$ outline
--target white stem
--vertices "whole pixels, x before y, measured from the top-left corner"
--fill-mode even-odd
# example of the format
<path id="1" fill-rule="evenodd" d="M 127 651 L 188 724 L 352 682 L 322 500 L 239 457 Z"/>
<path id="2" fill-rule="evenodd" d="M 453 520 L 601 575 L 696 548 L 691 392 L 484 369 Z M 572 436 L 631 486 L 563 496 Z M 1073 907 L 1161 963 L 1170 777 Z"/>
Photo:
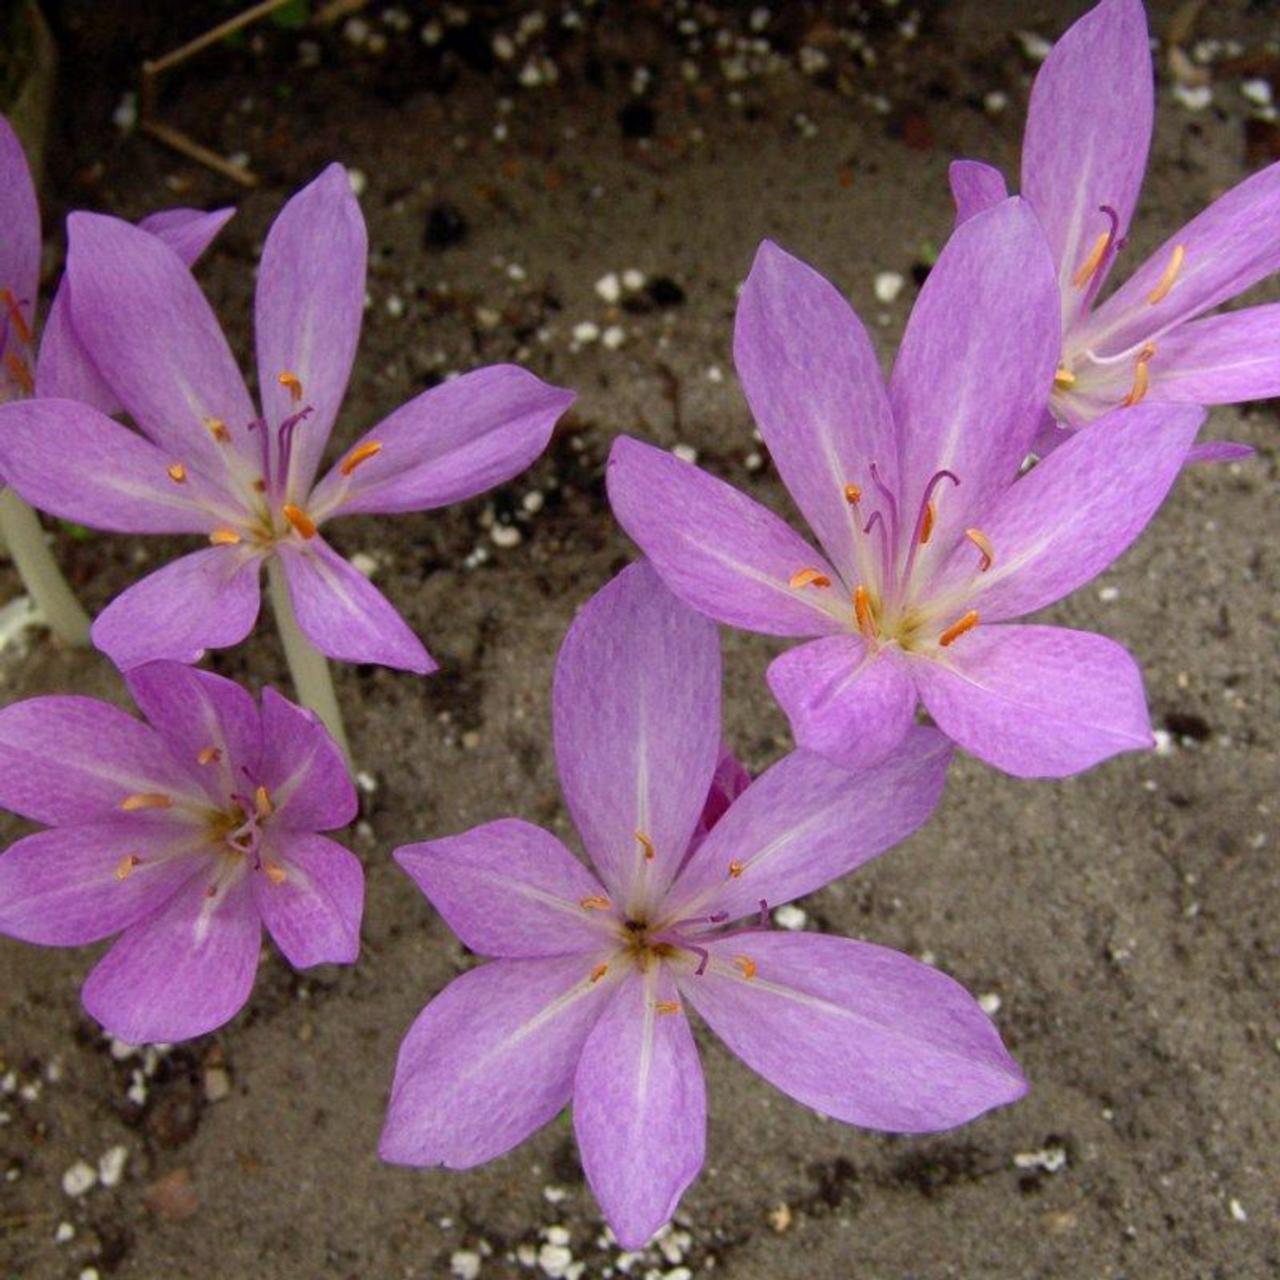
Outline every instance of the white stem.
<path id="1" fill-rule="evenodd" d="M 76 647 L 88 647 L 90 618 L 76 598 L 60 569 L 46 541 L 44 531 L 34 511 L 10 488 L 5 486 L 0 494 L 0 531 L 19 575 L 49 628 L 66 644 Z"/>
<path id="2" fill-rule="evenodd" d="M 341 750 L 350 773 L 355 771 L 327 659 L 310 642 L 302 632 L 297 622 L 282 565 L 276 556 L 267 559 L 269 591 L 280 637 L 292 678 L 296 695 L 301 703 L 319 717 Z"/>

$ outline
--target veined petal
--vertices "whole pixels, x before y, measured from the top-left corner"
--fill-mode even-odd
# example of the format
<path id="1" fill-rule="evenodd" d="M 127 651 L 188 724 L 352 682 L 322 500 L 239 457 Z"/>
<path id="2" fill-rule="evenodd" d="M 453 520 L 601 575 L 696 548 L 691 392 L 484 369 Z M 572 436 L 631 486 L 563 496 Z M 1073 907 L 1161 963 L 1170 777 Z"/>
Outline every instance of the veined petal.
<path id="1" fill-rule="evenodd" d="M 257 710 L 250 694 L 232 680 L 173 661 L 156 661 L 126 670 L 125 681 L 136 704 L 179 762 L 183 763 L 220 807 L 228 795 L 251 788 L 246 779 L 257 779 L 262 751 L 262 733 Z"/>
<path id="2" fill-rule="evenodd" d="M 1031 201 L 1045 228 L 1058 270 L 1064 327 L 1073 321 L 1104 275 L 1115 253 L 1104 253 L 1097 271 L 1080 284 L 1074 283 L 1101 236 L 1113 228 L 1100 206 L 1109 206 L 1117 215 L 1119 236 L 1126 234 L 1144 175 L 1151 134 L 1154 100 L 1152 63 L 1146 18 L 1141 0 L 1103 0 L 1069 28 L 1050 52 L 1035 79 L 1028 110 L 1022 157 L 1022 193 Z"/>
<path id="3" fill-rule="evenodd" d="M 43 398 L 65 398 L 87 404 L 111 416 L 121 411 L 121 405 L 85 350 L 72 324 L 68 291 L 65 280 L 60 283 L 42 327 L 35 377 L 37 395 Z M 142 219 L 138 226 L 167 243 L 188 267 L 194 264 L 235 211 L 228 208 L 212 212 L 190 209 L 165 210 Z"/>
<path id="4" fill-rule="evenodd" d="M 962 159 L 951 162 L 948 171 L 948 179 L 956 209 L 956 227 L 960 226 L 974 215 L 998 204 L 1008 197 L 1007 185 L 1002 173 L 994 167 L 981 162 Z"/>
<path id="5" fill-rule="evenodd" d="M 168 470 L 178 459 L 93 408 L 69 400 L 37 399 L 0 404 L 0 473 L 31 504 L 48 513 L 96 528 L 123 533 L 206 533 L 223 521 L 214 513 L 221 501 L 230 501 L 192 469 L 187 469 L 182 482 L 175 481 Z"/>
<path id="6" fill-rule="evenodd" d="M 752 776 L 726 745 L 722 743 L 716 769 L 695 832 L 685 856 L 685 862 L 711 829 L 724 815 L 732 804 L 752 782 Z"/>
<path id="7" fill-rule="evenodd" d="M 739 300 L 734 331 L 734 361 L 749 405 L 784 483 L 846 582 L 868 580 L 874 555 L 860 528 L 858 509 L 846 496 L 847 485 L 870 487 L 870 467 L 874 462 L 891 488 L 897 475 L 897 446 L 884 378 L 874 349 L 857 315 L 835 287 L 812 268 L 767 240 L 761 244 Z"/>
<path id="8" fill-rule="evenodd" d="M 633 971 L 619 986 L 586 1041 L 576 1073 L 573 1105 L 574 1125 L 585 1174 L 606 1219 L 624 1249 L 639 1250 L 670 1219 L 681 1197 L 701 1168 L 705 1155 L 706 1093 L 702 1069 L 686 1015 L 679 1007 L 674 984 L 665 965 L 652 965 L 643 973 Z"/>
<path id="9" fill-rule="evenodd" d="M 833 635 L 789 649 L 770 664 L 767 674 L 768 686 L 787 715 L 798 747 L 814 752 L 845 769 L 855 769 L 880 763 L 901 743 L 913 723 L 918 694 L 907 668 L 893 648 L 871 653 L 860 637 Z"/>
<path id="10" fill-rule="evenodd" d="M 291 702 L 268 686 L 263 689 L 261 715 L 263 746 L 260 779 L 268 789 L 274 808 L 273 825 L 282 830 L 305 832 L 332 830 L 345 826 L 355 818 L 359 801 L 340 750 L 316 714 Z"/>
<path id="11" fill-rule="evenodd" d="M 1155 356 L 1148 363 L 1151 399 L 1207 405 L 1266 399 L 1280 395 L 1280 303 L 1251 307 L 1179 325 L 1160 339 Z"/>
<path id="12" fill-rule="evenodd" d="M 31 174 L 22 145 L 6 119 L 0 114 L 0 225 L 5 229 L 0 241 L 0 289 L 8 288 L 29 332 L 33 330 L 38 287 L 41 250 L 41 227 L 38 203 Z M 7 334 L 11 319 L 0 308 L 0 334 Z M 0 351 L 7 343 L 0 337 Z"/>
<path id="13" fill-rule="evenodd" d="M 252 873 L 252 898 L 259 916 L 284 956 L 295 968 L 304 969 L 322 963 L 352 963 L 358 957 L 364 897 L 364 875 L 359 859 L 341 844 L 315 833 L 273 831 L 264 850 L 264 867 Z"/>
<path id="14" fill-rule="evenodd" d="M 687 603 L 719 621 L 766 634 L 812 636 L 844 631 L 853 606 L 841 591 L 839 575 L 779 517 L 732 487 L 659 448 L 622 436 L 612 446 L 607 472 L 609 498 L 616 518 L 653 564 L 668 587 Z M 797 573 L 810 569 L 829 585 L 790 586 Z"/>
<path id="15" fill-rule="evenodd" d="M 921 659 L 913 663 L 923 703 L 941 730 L 965 750 L 1016 777 L 1061 777 L 1080 772 L 1119 752 L 1149 749 L 1153 744 L 1141 674 L 1132 656 L 1120 645 L 1102 636 L 1056 627 L 1003 625 L 977 628 L 946 651 L 946 661 Z"/>
<path id="16" fill-rule="evenodd" d="M 108 703 L 81 696 L 47 696 L 25 700 L 0 709 L 0 805 L 36 822 L 52 825 L 100 822 L 121 813 L 120 804 L 130 796 L 158 794 L 203 804 L 206 799 L 187 772 L 172 756 L 164 740 L 152 728 Z"/>
<path id="17" fill-rule="evenodd" d="M 1253 457 L 1256 452 L 1252 445 L 1236 442 L 1211 440 L 1194 445 L 1188 452 L 1186 460 L 1188 465 L 1197 463 L 1218 464 L 1240 461 Z"/>
<path id="18" fill-rule="evenodd" d="M 850 773 L 807 751 L 792 752 L 761 775 L 734 803 L 691 858 L 664 903 L 664 915 L 673 919 L 709 912 L 727 912 L 729 920 L 755 913 L 763 899 L 772 908 L 824 886 L 907 838 L 929 818 L 940 799 L 951 754 L 950 744 L 934 730 L 916 726 L 909 731 L 901 747 L 880 765 Z"/>
<path id="19" fill-rule="evenodd" d="M 301 630 L 320 652 L 337 660 L 361 663 L 373 663 L 426 675 L 438 667 L 398 612 L 370 582 L 318 536 L 311 538 L 303 548 L 283 543 L 278 550 L 287 578 L 290 598 Z"/>
<path id="20" fill-rule="evenodd" d="M 710 943 L 711 961 L 703 975 L 682 974 L 681 992 L 734 1053 L 768 1081 L 798 1101 L 836 1119 L 874 1129 L 910 1133 L 946 1130 L 1023 1096 L 1028 1086 L 990 1020 L 960 985 L 937 970 L 886 948 L 832 936 L 766 932 Z M 749 953 L 752 977 L 735 961 L 738 950 Z"/>
<path id="21" fill-rule="evenodd" d="M 420 1014 L 400 1046 L 391 1100 L 379 1146 L 380 1157 L 389 1163 L 469 1168 L 505 1153 L 557 1114 L 571 1099 L 574 1075 L 585 1042 L 614 986 L 607 978 L 593 983 L 582 955 L 488 962 L 452 981 Z"/>
<path id="22" fill-rule="evenodd" d="M 417 396 L 365 434 L 316 487 L 311 506 L 323 515 L 357 512 L 392 513 L 433 509 L 472 497 L 518 476 L 544 451 L 557 421 L 573 401 L 574 393 L 550 385 L 515 365 L 500 365 L 480 369 L 450 380 Z"/>
<path id="23" fill-rule="evenodd" d="M 111 819 L 36 833 L 14 843 L 0 858 L 0 932 L 27 942 L 45 945 L 83 945 L 112 935 L 159 910 L 189 878 L 200 870 L 204 859 L 197 854 L 204 845 L 203 833 L 185 823 L 122 815 Z"/>
<path id="24" fill-rule="evenodd" d="M 204 1034 L 228 1022 L 243 1006 L 253 986 L 260 949 L 261 926 L 252 901 L 249 878 L 243 875 L 228 885 L 219 885 L 220 857 L 211 868 L 189 880 L 158 913 L 128 928 L 91 972 L 81 992 L 85 1009 L 110 1034 L 130 1044 L 179 1041 Z"/>
<path id="25" fill-rule="evenodd" d="M 1138 537 L 1157 511 L 1181 469 L 1205 414 L 1198 406 L 1152 403 L 1120 409 L 1070 437 L 1001 495 L 978 523 L 996 555 L 988 571 L 974 575 L 981 553 L 968 542 L 959 546 L 942 572 L 938 595 L 954 590 L 964 609 L 976 609 L 984 621 L 996 621 L 1028 614 L 1067 595 L 1100 573 Z"/>
<path id="26" fill-rule="evenodd" d="M 947 549 L 1016 475 L 1038 428 L 1059 359 L 1060 336 L 1058 291 L 1044 234 L 1026 202 L 1014 198 L 969 219 L 949 238 L 913 309 L 890 380 L 890 396 L 899 433 L 900 467 L 899 507 L 908 539 L 932 478 L 941 469 L 951 470 L 960 483 L 940 486 L 934 494 L 935 518 L 932 542 L 920 551 L 919 564 Z"/>
<path id="27" fill-rule="evenodd" d="M 587 602 L 569 629 L 558 655 L 553 686 L 554 747 L 564 794 L 587 851 L 607 888 L 628 909 L 656 899 L 674 877 L 698 822 L 718 760 L 720 735 L 720 653 L 716 627 L 669 594 L 650 565 L 642 562 L 627 568 Z"/>
<path id="28" fill-rule="evenodd" d="M 334 163 L 288 201 L 274 221 L 263 249 L 255 298 L 255 328 L 261 399 L 266 420 L 274 426 L 298 410 L 289 386 L 280 382 L 280 373 L 292 374 L 302 385 L 302 402 L 314 411 L 295 436 L 290 493 L 307 494 L 344 396 L 362 325 L 367 257 L 367 237 L 363 216 L 343 165 Z"/>
<path id="29" fill-rule="evenodd" d="M 140 580 L 118 596 L 96 617 L 91 629 L 92 642 L 122 670 L 160 659 L 191 663 L 198 661 L 207 648 L 226 648 L 241 641 L 252 630 L 260 606 L 259 557 L 243 554 L 238 547 L 213 547 L 183 556 Z"/>
<path id="30" fill-rule="evenodd" d="M 618 944 L 606 892 L 596 879 L 552 834 L 520 820 L 507 819 L 488 823 L 455 836 L 401 846 L 392 855 L 468 948 L 486 956 L 531 957 L 598 951 Z"/>
<path id="31" fill-rule="evenodd" d="M 1072 348 L 1089 349 L 1106 356 L 1152 340 L 1159 356 L 1163 333 L 1229 299 L 1280 268 L 1280 164 L 1276 162 L 1238 184 L 1168 239 L 1119 289 L 1106 300 L 1071 339 Z M 1179 266 L 1169 281 L 1174 255 L 1180 253 Z"/>
<path id="32" fill-rule="evenodd" d="M 227 463 L 220 445 L 204 424 L 209 417 L 223 420 L 239 434 L 255 415 L 242 378 L 211 308 L 180 256 L 156 236 L 115 218 L 77 211 L 68 218 L 69 246 L 65 281 L 70 293 L 71 323 L 90 360 L 137 424 L 169 457 L 211 477 L 223 475 Z"/>

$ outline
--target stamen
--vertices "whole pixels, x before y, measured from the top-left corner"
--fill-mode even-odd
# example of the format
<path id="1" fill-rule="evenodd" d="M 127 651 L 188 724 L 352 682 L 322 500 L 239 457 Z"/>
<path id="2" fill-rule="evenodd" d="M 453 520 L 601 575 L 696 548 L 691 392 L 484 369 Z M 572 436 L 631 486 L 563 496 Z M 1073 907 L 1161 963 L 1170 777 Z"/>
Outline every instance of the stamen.
<path id="1" fill-rule="evenodd" d="M 820 588 L 826 588 L 831 586 L 831 579 L 827 576 L 812 568 L 805 568 L 794 573 L 789 580 L 789 586 L 793 589 L 798 589 L 810 585 Z"/>
<path id="2" fill-rule="evenodd" d="M 592 895 L 581 898 L 579 902 L 580 907 L 586 910 L 597 910 L 606 911 L 610 909 L 610 901 L 607 897 L 600 895 Z"/>
<path id="3" fill-rule="evenodd" d="M 27 396 L 34 394 L 34 380 L 29 366 L 25 359 L 15 351 L 6 352 L 4 359 L 5 365 L 13 379 Z"/>
<path id="4" fill-rule="evenodd" d="M 187 472 L 185 466 L 181 463 L 173 463 L 167 469 L 167 473 L 173 482 L 180 484 L 185 483 L 187 478 Z"/>
<path id="5" fill-rule="evenodd" d="M 285 870 L 277 864 L 268 860 L 264 860 L 262 865 L 264 873 L 272 884 L 278 886 L 284 883 L 288 878 Z"/>
<path id="6" fill-rule="evenodd" d="M 1075 373 L 1064 365 L 1060 365 L 1055 373 L 1054 380 L 1054 387 L 1059 390 L 1068 390 L 1074 385 L 1077 380 Z"/>
<path id="7" fill-rule="evenodd" d="M 681 1004 L 677 1001 L 659 1001 L 654 1004 L 655 1011 L 660 1015 L 669 1015 L 679 1013 L 681 1009 Z"/>
<path id="8" fill-rule="evenodd" d="M 638 830 L 634 834 L 635 838 L 642 847 L 644 858 L 648 861 L 652 861 L 656 856 L 656 850 L 652 841 L 648 835 L 642 831 Z"/>
<path id="9" fill-rule="evenodd" d="M 1120 404 L 1125 407 L 1131 407 L 1141 402 L 1145 397 L 1149 388 L 1149 377 L 1148 364 L 1157 352 L 1153 344 L 1147 343 L 1140 351 L 1135 365 L 1133 385 L 1129 393 Z"/>
<path id="10" fill-rule="evenodd" d="M 221 750 L 216 746 L 210 745 L 201 749 L 197 756 L 197 763 L 204 766 L 221 761 L 222 754 Z"/>
<path id="11" fill-rule="evenodd" d="M 1185 257 L 1186 250 L 1185 245 L 1179 244 L 1174 249 L 1165 270 L 1154 289 L 1148 294 L 1147 301 L 1149 305 L 1155 305 L 1162 301 L 1170 292 L 1181 270 Z"/>
<path id="12" fill-rule="evenodd" d="M 241 535 L 233 529 L 221 527 L 212 531 L 209 535 L 209 542 L 215 546 L 226 546 L 239 544 L 242 540 Z"/>
<path id="13" fill-rule="evenodd" d="M 33 342 L 33 333 L 27 322 L 16 297 L 9 287 L 0 288 L 0 299 L 7 312 L 9 319 L 19 339 L 24 346 L 30 347 Z"/>
<path id="14" fill-rule="evenodd" d="M 369 441 L 352 449 L 340 465 L 340 471 L 343 476 L 350 476 L 360 464 L 382 452 L 382 445 L 375 441 Z"/>
<path id="15" fill-rule="evenodd" d="M 1089 282 L 1102 263 L 1112 240 L 1113 232 L 1109 230 L 1099 234 L 1089 254 L 1073 277 L 1071 283 L 1075 288 L 1084 288 Z"/>
<path id="16" fill-rule="evenodd" d="M 137 854 L 126 854 L 117 865 L 114 872 L 115 878 L 119 881 L 123 881 L 131 875 L 136 866 L 141 864 L 142 860 Z"/>
<path id="17" fill-rule="evenodd" d="M 218 443 L 225 444 L 230 441 L 230 433 L 224 421 L 216 417 L 206 417 L 203 421 L 206 428 Z"/>
<path id="18" fill-rule="evenodd" d="M 315 536 L 317 530 L 317 526 L 307 513 L 295 505 L 287 503 L 282 506 L 282 513 L 291 525 L 303 539 L 309 539 Z"/>
<path id="19" fill-rule="evenodd" d="M 856 505 L 860 502 L 862 495 L 862 489 L 856 484 L 850 483 L 845 485 L 844 490 L 844 496 L 847 502 L 851 505 Z"/>
<path id="20" fill-rule="evenodd" d="M 918 539 L 919 545 L 926 545 L 931 537 L 936 520 L 936 511 L 933 501 L 928 501 L 924 505 L 921 527 Z"/>
<path id="21" fill-rule="evenodd" d="M 976 528 L 967 528 L 964 535 L 977 547 L 981 555 L 981 559 L 979 567 L 979 572 L 986 572 L 991 568 L 994 562 L 994 549 L 991 542 L 983 532 Z"/>
<path id="22" fill-rule="evenodd" d="M 965 614 L 956 622 L 946 629 L 939 638 L 940 645 L 944 647 L 948 646 L 961 636 L 978 625 L 979 619 L 979 613 L 971 610 Z"/>
<path id="23" fill-rule="evenodd" d="M 936 521 L 936 508 L 932 497 L 943 481 L 950 481 L 958 487 L 961 482 L 954 472 L 947 469 L 940 469 L 931 476 L 924 491 L 914 533 L 912 549 L 903 572 L 903 580 L 909 579 L 914 565 L 916 547 L 926 545 L 931 537 Z"/>
<path id="24" fill-rule="evenodd" d="M 265 785 L 259 785 L 254 792 L 255 809 L 259 817 L 264 819 L 271 816 L 274 811 L 274 807 L 268 790 Z"/>
<path id="25" fill-rule="evenodd" d="M 872 462 L 870 466 L 870 474 L 886 505 L 888 512 L 888 528 L 889 542 L 892 548 L 897 548 L 899 544 L 900 528 L 899 513 L 895 495 L 881 477 L 877 463 Z"/>
<path id="26" fill-rule="evenodd" d="M 744 978 L 749 981 L 755 978 L 757 973 L 757 966 L 753 959 L 745 955 L 739 955 L 734 957 L 733 962 L 734 966 L 740 970 Z"/>
<path id="27" fill-rule="evenodd" d="M 303 388 L 300 380 L 296 374 L 287 370 L 279 373 L 277 379 L 278 383 L 289 391 L 291 401 L 296 404 L 301 401 L 303 394 Z"/>
<path id="28" fill-rule="evenodd" d="M 147 809 L 160 809 L 172 807 L 172 799 L 167 795 L 159 793 L 137 793 L 128 796 L 120 803 L 119 808 L 125 812 L 131 812 Z"/>
<path id="29" fill-rule="evenodd" d="M 864 586 L 859 584 L 854 593 L 854 607 L 856 620 L 860 631 L 866 639 L 871 640 L 876 636 L 876 626 L 871 606 L 869 594 Z"/>
<path id="30" fill-rule="evenodd" d="M 600 963 L 592 969 L 590 976 L 590 980 L 593 984 L 598 982 L 607 974 L 609 967 L 608 963 Z"/>
<path id="31" fill-rule="evenodd" d="M 736 879 L 741 877 L 745 870 L 745 866 L 740 860 L 731 860 L 728 866 L 728 873 L 731 878 Z"/>

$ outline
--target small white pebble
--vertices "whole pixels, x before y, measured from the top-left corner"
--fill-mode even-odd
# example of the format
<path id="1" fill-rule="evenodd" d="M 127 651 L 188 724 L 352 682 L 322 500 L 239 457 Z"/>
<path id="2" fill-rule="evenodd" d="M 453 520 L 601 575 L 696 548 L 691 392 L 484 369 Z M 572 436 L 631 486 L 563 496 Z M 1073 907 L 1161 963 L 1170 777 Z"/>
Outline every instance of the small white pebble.
<path id="1" fill-rule="evenodd" d="M 516 282 L 521 282 L 527 279 L 527 274 L 526 269 L 521 265 L 513 262 L 507 265 L 506 272 L 510 280 Z"/>
<path id="2" fill-rule="evenodd" d="M 523 536 L 520 529 L 516 525 L 502 524 L 495 524 L 490 533 L 490 537 L 495 545 L 504 549 L 514 548 L 521 543 Z"/>
<path id="3" fill-rule="evenodd" d="M 64 1244 L 73 1239 L 76 1233 L 74 1225 L 67 1221 L 62 1221 L 58 1226 L 55 1232 L 54 1239 L 56 1244 Z"/>
<path id="4" fill-rule="evenodd" d="M 207 1101 L 212 1104 L 225 1100 L 231 1093 L 231 1077 L 225 1068 L 218 1066 L 213 1066 L 206 1069 L 204 1076 L 204 1094 Z"/>
<path id="5" fill-rule="evenodd" d="M 103 1187 L 112 1187 L 118 1185 L 123 1176 L 129 1155 L 128 1149 L 122 1145 L 118 1145 L 111 1148 L 99 1158 L 98 1167 L 98 1175 Z"/>
<path id="6" fill-rule="evenodd" d="M 981 994 L 978 998 L 978 1003 L 983 1012 L 989 1016 L 994 1016 L 1001 1007 L 1002 1001 L 1000 995 L 993 992 Z"/>
<path id="7" fill-rule="evenodd" d="M 643 272 L 635 268 L 628 268 L 622 273 L 621 280 L 623 286 L 626 290 L 634 292 L 643 288 L 646 282 L 646 278 Z"/>
<path id="8" fill-rule="evenodd" d="M 521 502 L 523 510 L 529 514 L 536 514 L 543 509 L 545 498 L 543 493 L 539 490 L 532 490 L 523 496 Z"/>
<path id="9" fill-rule="evenodd" d="M 532 1268 L 537 1262 L 538 1258 L 538 1254 L 534 1245 L 526 1242 L 519 1245 L 516 1250 L 516 1256 L 521 1265 Z"/>
<path id="10" fill-rule="evenodd" d="M 346 171 L 351 192 L 358 198 L 363 195 L 367 188 L 368 182 L 367 175 L 361 170 L 350 166 Z"/>
<path id="11" fill-rule="evenodd" d="M 115 126 L 122 132 L 126 133 L 132 131 L 136 125 L 138 117 L 138 103 L 137 94 L 133 92 L 126 92 L 113 112 L 112 119 Z"/>
<path id="12" fill-rule="evenodd" d="M 723 384 L 724 376 L 722 369 L 717 365 L 711 365 L 706 370 L 706 376 L 709 381 L 715 384 Z"/>
<path id="13" fill-rule="evenodd" d="M 1237 1222 L 1245 1223 L 1248 1219 L 1247 1211 L 1238 1199 L 1232 1198 L 1229 1202 L 1229 1210 L 1232 1218 Z"/>
<path id="14" fill-rule="evenodd" d="M 1259 78 L 1244 80 L 1240 86 L 1241 93 L 1249 102 L 1262 107 L 1269 106 L 1272 101 L 1272 89 L 1268 80 Z"/>
<path id="15" fill-rule="evenodd" d="M 554 1225 L 546 1229 L 545 1234 L 547 1241 L 553 1245 L 558 1246 L 567 1246 L 571 1239 L 569 1231 L 565 1227 L 558 1225 Z"/>
<path id="16" fill-rule="evenodd" d="M 138 1052 L 138 1047 L 116 1038 L 112 1038 L 110 1045 L 110 1056 L 117 1061 L 124 1061 Z"/>
<path id="17" fill-rule="evenodd" d="M 64 1172 L 62 1179 L 62 1189 L 67 1196 L 74 1198 L 84 1195 L 96 1184 L 98 1177 L 97 1171 L 85 1161 L 81 1160 L 75 1163 Z"/>
<path id="18" fill-rule="evenodd" d="M 617 325 L 611 325 L 604 330 L 601 337 L 602 344 L 609 350 L 616 350 L 624 343 L 626 335 L 622 327 Z"/>
<path id="19" fill-rule="evenodd" d="M 597 294 L 603 301 L 610 305 L 615 304 L 621 297 L 621 286 L 618 275 L 614 272 L 610 272 L 597 280 L 594 287 Z"/>
<path id="20" fill-rule="evenodd" d="M 1037 1151 L 1016 1153 L 1013 1158 L 1014 1167 L 1027 1170 L 1040 1169 L 1050 1174 L 1059 1172 L 1067 1166 L 1067 1156 L 1065 1148 L 1054 1144 Z"/>
<path id="21" fill-rule="evenodd" d="M 697 450 L 693 446 L 683 443 L 677 443 L 671 450 L 674 456 L 688 463 L 696 463 L 698 456 Z"/>
<path id="22" fill-rule="evenodd" d="M 405 311 L 405 304 L 403 299 L 397 294 L 392 294 L 386 299 L 385 308 L 388 314 L 393 318 L 399 318 L 403 316 Z"/>
<path id="23" fill-rule="evenodd" d="M 984 95 L 983 102 L 984 110 L 990 115 L 997 115 L 1004 111 L 1008 103 L 1008 97 L 1003 91 L 993 90 Z"/>
<path id="24" fill-rule="evenodd" d="M 82 1269 L 79 1274 L 78 1280 L 100 1280 L 100 1271 L 95 1267 L 89 1266 Z"/>
<path id="25" fill-rule="evenodd" d="M 779 927 L 790 930 L 798 930 L 803 928 L 807 921 L 807 915 L 804 910 L 793 904 L 786 904 L 776 909 L 773 915 L 774 921 Z"/>
<path id="26" fill-rule="evenodd" d="M 564 1201 L 568 1197 L 569 1193 L 565 1188 L 555 1185 L 548 1185 L 543 1188 L 543 1197 L 551 1204 L 558 1204 Z"/>
<path id="27" fill-rule="evenodd" d="M 1188 87 L 1181 84 L 1175 84 L 1172 91 L 1174 98 L 1189 111 L 1197 112 L 1203 110 L 1211 104 L 1213 95 L 1212 87 L 1208 85 L 1193 87 Z"/>
<path id="28" fill-rule="evenodd" d="M 357 552 L 349 557 L 351 565 L 360 573 L 367 578 L 371 578 L 377 570 L 378 562 L 373 556 L 365 552 Z"/>
<path id="29" fill-rule="evenodd" d="M 1030 31 L 1022 30 L 1015 33 L 1026 56 L 1031 60 L 1038 63 L 1044 61 L 1051 49 L 1051 43 L 1041 35 Z"/>
<path id="30" fill-rule="evenodd" d="M 1155 744 L 1155 754 L 1162 756 L 1173 754 L 1174 746 L 1172 735 L 1168 730 L 1158 728 L 1153 731 L 1153 736 Z"/>
<path id="31" fill-rule="evenodd" d="M 40 1097 L 42 1089 L 41 1082 L 37 1080 L 23 1085 L 19 1091 L 19 1097 L 24 1101 L 30 1103 L 36 1102 Z"/>
<path id="32" fill-rule="evenodd" d="M 537 1256 L 538 1264 L 544 1273 L 555 1280 L 562 1280 L 573 1261 L 573 1255 L 566 1246 L 546 1242 L 539 1250 Z"/>
<path id="33" fill-rule="evenodd" d="M 1104 586 L 1098 590 L 1098 599 L 1104 603 L 1111 603 L 1117 600 L 1120 596 L 1120 592 L 1118 588 L 1114 586 Z"/>
<path id="34" fill-rule="evenodd" d="M 370 773 L 361 769 L 355 776 L 355 781 L 358 788 L 366 794 L 372 794 L 376 792 L 378 788 L 378 783 L 376 778 Z"/>
<path id="35" fill-rule="evenodd" d="M 61 1081 L 63 1077 L 64 1071 L 61 1061 L 57 1059 L 53 1059 L 46 1065 L 45 1074 L 46 1079 L 50 1084 L 55 1084 Z"/>
<path id="36" fill-rule="evenodd" d="M 874 283 L 874 290 L 877 300 L 885 304 L 892 303 L 900 295 L 905 283 L 905 277 L 900 273 L 893 271 L 882 271 L 875 276 Z"/>
<path id="37" fill-rule="evenodd" d="M 473 1250 L 457 1250 L 452 1253 L 450 1261 L 451 1274 L 459 1280 L 477 1280 L 481 1269 L 481 1256 Z"/>
<path id="38" fill-rule="evenodd" d="M 592 321 L 583 321 L 575 325 L 572 331 L 572 337 L 576 342 L 586 344 L 595 342 L 600 337 L 600 327 Z"/>
<path id="39" fill-rule="evenodd" d="M 515 57 L 516 51 L 515 44 L 509 36 L 500 33 L 493 38 L 492 45 L 493 54 L 501 61 L 510 61 Z"/>

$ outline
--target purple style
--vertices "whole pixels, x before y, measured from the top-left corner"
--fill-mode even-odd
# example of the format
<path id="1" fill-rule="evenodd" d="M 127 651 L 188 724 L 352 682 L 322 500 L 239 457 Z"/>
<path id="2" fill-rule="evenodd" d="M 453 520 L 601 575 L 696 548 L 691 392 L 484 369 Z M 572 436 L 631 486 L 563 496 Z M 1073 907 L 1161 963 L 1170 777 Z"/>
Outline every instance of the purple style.
<path id="1" fill-rule="evenodd" d="M 625 570 L 584 606 L 558 656 L 554 690 L 555 747 L 566 801 L 595 871 L 588 869 L 552 834 L 515 818 L 493 822 L 459 835 L 403 847 L 395 855 L 469 949 L 494 958 L 456 979 L 423 1010 L 401 1047 L 380 1153 L 388 1162 L 462 1169 L 492 1159 L 516 1145 L 571 1102 L 583 1167 L 607 1220 L 625 1248 L 638 1248 L 665 1223 L 704 1162 L 706 1087 L 687 1012 L 690 1007 L 754 1070 L 803 1104 L 846 1122 L 900 1133 L 947 1129 L 1023 1095 L 1026 1081 L 975 1001 L 950 977 L 890 949 L 837 937 L 768 930 L 767 910 L 819 888 L 891 847 L 926 822 L 940 798 L 950 751 L 942 735 L 914 728 L 891 761 L 853 776 L 803 751 L 789 755 L 749 785 L 720 747 L 720 659 L 716 627 L 670 595 L 647 564 Z"/>

